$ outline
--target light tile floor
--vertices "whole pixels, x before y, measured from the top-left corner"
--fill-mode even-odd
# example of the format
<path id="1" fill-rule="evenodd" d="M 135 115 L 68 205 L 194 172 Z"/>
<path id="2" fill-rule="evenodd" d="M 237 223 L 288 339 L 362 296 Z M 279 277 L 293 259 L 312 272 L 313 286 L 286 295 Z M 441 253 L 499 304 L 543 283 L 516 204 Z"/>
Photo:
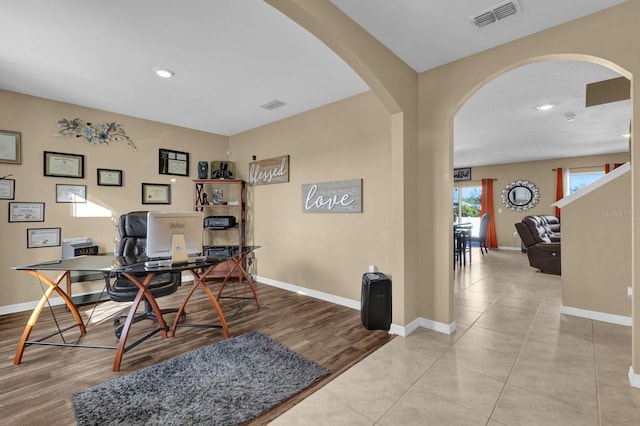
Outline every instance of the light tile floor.
<path id="1" fill-rule="evenodd" d="M 472 265 L 455 271 L 454 310 L 457 331 L 450 336 L 420 328 L 407 337 L 397 337 L 271 423 L 275 426 L 302 425 L 377 425 L 386 426 L 409 425 L 581 425 L 640 425 L 640 389 L 629 386 L 628 371 L 631 361 L 631 328 L 560 314 L 561 298 L 560 277 L 541 273 L 529 267 L 525 253 L 493 250 L 483 257 L 475 249 Z"/>

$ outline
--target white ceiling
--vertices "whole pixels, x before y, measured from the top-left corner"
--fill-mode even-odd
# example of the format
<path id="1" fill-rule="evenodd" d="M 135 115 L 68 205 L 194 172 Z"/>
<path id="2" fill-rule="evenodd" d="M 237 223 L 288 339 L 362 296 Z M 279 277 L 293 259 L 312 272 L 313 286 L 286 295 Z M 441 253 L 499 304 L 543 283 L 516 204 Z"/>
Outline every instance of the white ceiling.
<path id="1" fill-rule="evenodd" d="M 368 87 L 342 60 L 313 36 L 261 0 L 147 0 L 102 2 L 95 0 L 0 0 L 0 88 L 12 91 L 225 135 L 232 135 L 366 91 Z M 547 156 L 575 155 L 576 145 L 566 146 L 567 141 L 578 142 L 586 154 L 624 150 L 612 134 L 620 134 L 620 128 L 629 125 L 629 106 L 623 102 L 589 111 L 580 110 L 577 90 L 587 82 L 616 75 L 598 66 L 561 62 L 529 65 L 492 81 L 464 106 L 456 120 L 455 137 L 456 166 L 487 164 L 483 153 L 491 152 L 490 163 L 530 159 L 515 144 L 532 143 Z M 478 30 L 467 20 L 500 2 L 493 0 L 455 1 L 429 0 L 330 0 L 417 71 L 420 72 L 623 2 L 618 0 L 518 0 L 523 12 Z M 527 114 L 544 93 L 560 106 L 546 115 Z M 169 80 L 160 79 L 152 73 L 155 67 L 169 67 L 177 74 Z M 568 128 L 560 119 L 569 107 L 576 112 L 577 118 Z M 287 105 L 271 111 L 259 107 L 277 98 Z"/>
<path id="2" fill-rule="evenodd" d="M 586 84 L 619 77 L 618 73 L 599 65 L 575 61 L 551 61 L 531 64 L 515 69 L 496 78 L 485 85 L 461 107 L 454 120 L 454 167 L 463 167 L 559 158 L 608 153 L 625 152 L 629 150 L 629 138 L 623 135 L 629 132 L 631 107 L 629 100 L 589 107 L 585 107 Z M 556 104 L 552 110 L 540 111 L 535 107 L 545 104 Z M 572 116 L 576 117 L 572 122 L 567 119 Z"/>

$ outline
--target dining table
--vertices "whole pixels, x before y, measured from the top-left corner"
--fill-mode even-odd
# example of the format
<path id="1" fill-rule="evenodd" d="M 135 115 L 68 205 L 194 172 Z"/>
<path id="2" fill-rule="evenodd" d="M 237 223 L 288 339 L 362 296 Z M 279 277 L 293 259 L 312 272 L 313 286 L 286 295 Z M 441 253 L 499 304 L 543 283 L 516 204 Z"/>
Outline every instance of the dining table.
<path id="1" fill-rule="evenodd" d="M 454 223 L 453 228 L 453 256 L 454 260 L 453 265 L 454 271 L 457 263 L 461 268 L 467 265 L 467 252 L 469 257 L 468 261 L 471 265 L 471 232 L 473 228 L 473 223 Z"/>

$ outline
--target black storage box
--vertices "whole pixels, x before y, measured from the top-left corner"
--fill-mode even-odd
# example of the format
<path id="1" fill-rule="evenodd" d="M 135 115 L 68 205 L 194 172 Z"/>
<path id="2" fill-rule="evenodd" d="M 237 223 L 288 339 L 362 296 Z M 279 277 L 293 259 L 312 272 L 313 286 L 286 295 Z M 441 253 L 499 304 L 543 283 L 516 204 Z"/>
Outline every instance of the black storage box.
<path id="1" fill-rule="evenodd" d="M 369 330 L 389 330 L 392 319 L 392 304 L 391 283 L 390 279 L 381 273 L 364 273 L 362 280 L 361 305 L 361 319 L 364 326 Z"/>
<path id="2" fill-rule="evenodd" d="M 234 227 L 236 224 L 236 220 L 235 216 L 209 216 L 204 218 L 204 228 L 222 229 Z"/>
<path id="3" fill-rule="evenodd" d="M 226 246 L 213 246 L 205 248 L 203 255 L 209 258 L 229 258 L 237 256 L 239 252 L 239 246 L 228 245 Z"/>

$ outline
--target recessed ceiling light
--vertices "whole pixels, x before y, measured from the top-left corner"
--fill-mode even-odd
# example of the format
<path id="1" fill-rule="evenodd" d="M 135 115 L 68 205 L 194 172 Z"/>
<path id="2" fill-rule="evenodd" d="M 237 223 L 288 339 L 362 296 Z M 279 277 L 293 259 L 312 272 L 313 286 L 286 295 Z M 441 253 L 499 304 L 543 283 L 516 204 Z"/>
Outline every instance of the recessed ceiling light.
<path id="1" fill-rule="evenodd" d="M 621 137 L 628 138 L 632 135 L 629 133 L 624 133 L 626 134 L 622 134 Z"/>
<path id="2" fill-rule="evenodd" d="M 555 107 L 555 105 L 553 104 L 544 104 L 536 107 L 536 109 L 542 111 L 546 111 L 551 109 Z"/>
<path id="3" fill-rule="evenodd" d="M 568 122 L 572 122 L 576 120 L 576 114 L 573 112 L 567 112 L 565 115 L 565 117 Z"/>
<path id="4" fill-rule="evenodd" d="M 155 68 L 154 71 L 159 77 L 165 78 L 169 78 L 174 76 L 175 74 L 175 72 L 169 69 L 165 68 Z"/>

